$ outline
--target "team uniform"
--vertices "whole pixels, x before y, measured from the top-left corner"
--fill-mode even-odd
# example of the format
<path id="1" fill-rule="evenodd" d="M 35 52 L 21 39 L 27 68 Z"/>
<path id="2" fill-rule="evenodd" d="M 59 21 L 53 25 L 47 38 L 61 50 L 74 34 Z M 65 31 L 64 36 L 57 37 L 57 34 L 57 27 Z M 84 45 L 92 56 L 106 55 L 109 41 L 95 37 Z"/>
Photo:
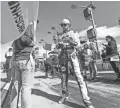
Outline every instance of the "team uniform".
<path id="1" fill-rule="evenodd" d="M 68 64 L 71 63 L 72 69 L 73 67 L 75 77 L 78 83 L 79 88 L 82 95 L 83 101 L 86 107 L 91 106 L 90 96 L 89 98 L 88 93 L 88 92 L 86 84 L 80 71 L 79 63 L 78 61 L 77 54 L 77 50 L 76 50 L 77 48 L 80 44 L 80 42 L 78 38 L 78 33 L 71 30 L 70 30 L 66 32 L 63 32 L 61 36 L 60 35 L 61 40 L 57 46 L 58 49 L 61 49 L 61 54 L 60 52 L 59 58 L 60 70 L 62 74 L 61 83 L 62 93 L 62 97 L 60 101 L 58 102 L 60 103 L 64 102 L 66 98 L 66 96 L 67 98 L 69 94 L 68 91 L 68 69 L 69 71 L 68 67 Z M 93 106 L 92 108 L 94 108 Z"/>

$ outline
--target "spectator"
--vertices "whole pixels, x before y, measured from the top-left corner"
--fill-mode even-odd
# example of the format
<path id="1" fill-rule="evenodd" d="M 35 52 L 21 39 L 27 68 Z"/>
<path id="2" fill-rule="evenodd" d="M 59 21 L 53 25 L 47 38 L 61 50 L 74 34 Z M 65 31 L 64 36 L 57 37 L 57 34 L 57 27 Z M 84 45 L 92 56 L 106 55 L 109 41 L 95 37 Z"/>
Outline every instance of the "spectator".
<path id="1" fill-rule="evenodd" d="M 11 78 L 11 74 L 10 65 L 10 61 L 13 54 L 13 49 L 11 48 L 10 47 L 8 51 L 5 55 L 6 61 L 5 65 L 5 69 L 7 74 L 7 81 L 9 82 Z"/>
<path id="2" fill-rule="evenodd" d="M 105 58 L 106 54 L 105 50 L 102 50 L 102 54 L 101 55 L 103 62 L 105 62 Z"/>
<path id="3" fill-rule="evenodd" d="M 107 46 L 106 44 L 101 44 L 104 45 L 106 48 L 106 54 L 105 58 L 108 59 L 108 60 L 110 63 L 117 76 L 117 77 L 116 81 L 120 81 L 120 59 L 119 54 L 117 50 L 117 45 L 115 39 L 111 36 L 107 35 L 109 36 L 106 36 L 106 41 L 108 42 Z M 113 59 L 116 58 L 118 59 Z"/>
<path id="4" fill-rule="evenodd" d="M 50 56 L 51 58 L 51 64 L 52 64 L 51 68 L 51 72 L 52 78 L 55 78 L 56 74 L 56 70 L 57 72 L 56 68 L 58 64 L 58 57 L 55 55 Z"/>
<path id="5" fill-rule="evenodd" d="M 97 55 L 96 57 L 97 54 L 95 48 L 94 50 L 94 46 L 92 46 L 92 42 L 89 46 L 86 44 L 85 44 L 84 48 L 87 49 L 88 59 L 88 66 L 90 73 L 90 80 L 94 80 L 96 77 L 97 72 L 96 61 Z"/>
<path id="6" fill-rule="evenodd" d="M 102 66 L 103 69 L 107 69 L 108 67 L 108 61 L 109 60 L 105 59 L 106 53 L 105 49 L 103 49 L 102 52 L 101 56 L 103 61 Z"/>
<path id="7" fill-rule="evenodd" d="M 52 78 L 54 78 L 56 74 L 56 70 L 57 72 L 56 68 L 58 64 L 58 57 L 55 55 L 51 55 L 50 57 L 45 60 L 45 65 L 46 73 L 46 77 L 48 77 L 48 71 L 51 70 L 51 74 Z"/>
<path id="8" fill-rule="evenodd" d="M 12 80 L 13 86 L 11 91 L 10 102 L 10 108 L 18 108 L 19 96 L 21 96 L 21 108 L 31 108 L 31 94 L 32 84 L 34 76 L 34 61 L 32 57 L 32 50 L 34 46 L 33 40 L 34 42 L 33 22 L 31 22 L 28 26 L 25 32 L 20 38 L 16 39 L 13 43 L 13 69 L 14 73 L 13 76 L 13 82 Z"/>

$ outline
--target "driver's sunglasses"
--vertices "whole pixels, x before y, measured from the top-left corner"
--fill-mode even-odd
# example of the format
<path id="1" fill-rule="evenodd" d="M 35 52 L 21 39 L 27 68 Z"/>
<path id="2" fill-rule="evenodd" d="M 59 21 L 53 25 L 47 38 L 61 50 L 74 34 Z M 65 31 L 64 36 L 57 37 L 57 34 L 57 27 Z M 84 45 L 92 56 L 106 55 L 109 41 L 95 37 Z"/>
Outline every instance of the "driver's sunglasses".
<path id="1" fill-rule="evenodd" d="M 68 25 L 66 24 L 61 24 L 61 27 L 66 26 Z"/>
<path id="2" fill-rule="evenodd" d="M 107 37 L 106 40 L 107 41 L 108 41 Z"/>

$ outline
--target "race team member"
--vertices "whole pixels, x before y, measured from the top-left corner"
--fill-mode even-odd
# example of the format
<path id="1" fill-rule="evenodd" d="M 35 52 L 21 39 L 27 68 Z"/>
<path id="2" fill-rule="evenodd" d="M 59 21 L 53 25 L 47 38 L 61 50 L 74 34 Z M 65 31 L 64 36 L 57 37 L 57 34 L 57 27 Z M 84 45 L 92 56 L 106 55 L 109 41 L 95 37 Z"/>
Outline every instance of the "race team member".
<path id="1" fill-rule="evenodd" d="M 60 25 L 61 25 L 61 26 L 63 30 L 63 32 L 62 32 L 60 37 L 61 39 L 57 46 L 58 49 L 61 49 L 61 52 L 59 56 L 60 68 L 60 70 L 62 74 L 61 82 L 62 92 L 62 97 L 59 101 L 59 103 L 63 103 L 68 96 L 69 95 L 68 90 L 68 62 L 71 62 L 72 66 L 74 70 L 75 77 L 78 83 L 79 88 L 82 95 L 83 101 L 86 107 L 87 108 L 94 108 L 90 100 L 90 97 L 88 96 L 88 92 L 86 84 L 80 71 L 80 69 L 78 59 L 76 53 L 76 49 L 79 44 L 80 46 L 80 42 L 78 38 L 78 33 L 71 30 L 70 29 L 70 25 L 71 27 L 70 21 L 67 19 L 63 19 L 63 20 Z"/>
<path id="2" fill-rule="evenodd" d="M 11 91 L 10 100 L 10 108 L 18 108 L 19 106 L 20 100 L 18 99 L 21 99 L 21 108 L 30 108 L 32 107 L 31 102 L 31 90 L 33 85 L 34 73 L 34 66 L 35 64 L 32 56 L 32 52 L 34 45 L 34 24 L 32 21 L 28 26 L 24 34 L 19 38 L 14 41 L 12 47 L 13 45 L 13 56 L 12 60 L 13 64 L 13 73 L 12 78 L 13 76 L 13 82 L 12 80 L 13 86 Z"/>

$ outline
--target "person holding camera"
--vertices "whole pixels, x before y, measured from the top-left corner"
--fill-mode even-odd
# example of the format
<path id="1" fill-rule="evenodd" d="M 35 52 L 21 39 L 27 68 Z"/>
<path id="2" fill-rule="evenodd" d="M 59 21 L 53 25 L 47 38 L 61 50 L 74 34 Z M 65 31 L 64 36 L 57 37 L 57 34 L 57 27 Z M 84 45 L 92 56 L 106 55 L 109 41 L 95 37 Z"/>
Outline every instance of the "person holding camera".
<path id="1" fill-rule="evenodd" d="M 105 59 L 107 59 L 110 63 L 117 76 L 117 77 L 116 81 L 120 81 L 120 58 L 119 54 L 117 50 L 117 45 L 115 39 L 111 36 L 107 35 L 109 36 L 106 36 L 106 41 L 109 43 L 107 45 L 102 43 L 102 45 L 106 47 L 106 54 Z"/>

